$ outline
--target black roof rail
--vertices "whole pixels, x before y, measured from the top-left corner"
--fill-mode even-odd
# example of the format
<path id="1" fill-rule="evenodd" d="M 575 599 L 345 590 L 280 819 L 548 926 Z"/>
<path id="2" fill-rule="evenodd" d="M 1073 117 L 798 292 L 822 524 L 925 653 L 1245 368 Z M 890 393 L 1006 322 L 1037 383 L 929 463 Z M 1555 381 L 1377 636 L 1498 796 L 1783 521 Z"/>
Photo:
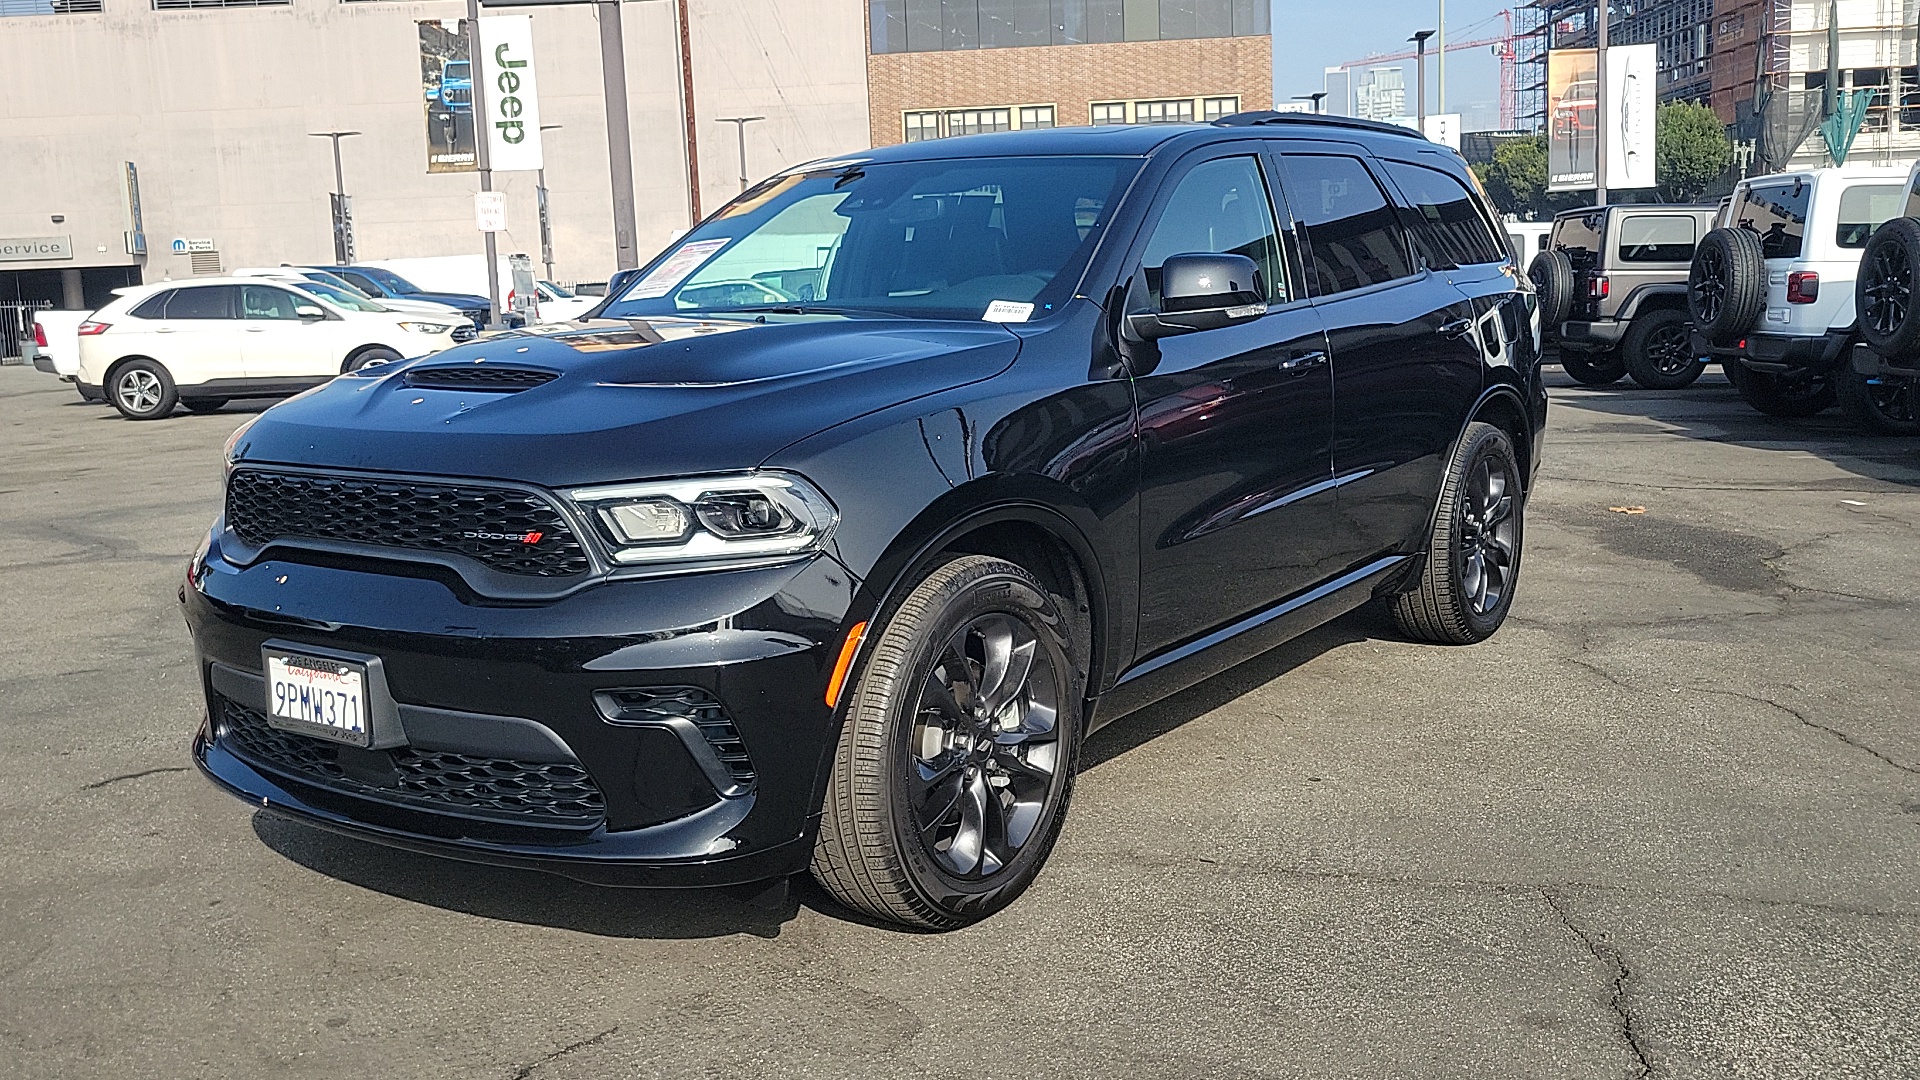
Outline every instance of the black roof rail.
<path id="1" fill-rule="evenodd" d="M 1232 114 L 1213 121 L 1213 126 L 1234 127 L 1300 123 L 1361 130 L 1377 133 L 1402 136 L 1427 141 L 1420 133 L 1411 128 L 1379 121 L 1333 115 L 1263 110 L 1254 110 Z"/>

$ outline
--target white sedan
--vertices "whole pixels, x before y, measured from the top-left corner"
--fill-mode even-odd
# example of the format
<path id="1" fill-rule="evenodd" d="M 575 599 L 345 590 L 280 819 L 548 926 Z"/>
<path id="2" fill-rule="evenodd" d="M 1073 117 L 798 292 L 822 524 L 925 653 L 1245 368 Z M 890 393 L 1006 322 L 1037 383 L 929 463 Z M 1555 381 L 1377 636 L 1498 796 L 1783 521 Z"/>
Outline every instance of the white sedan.
<path id="1" fill-rule="evenodd" d="M 161 283 L 123 291 L 80 326 L 78 386 L 86 397 L 104 397 L 129 420 L 164 418 L 179 404 L 193 411 L 213 411 L 233 398 L 288 396 L 367 364 L 427 355 L 474 336 L 471 325 L 456 319 L 393 312 L 354 296 L 325 297 L 292 282 L 251 278 L 210 278 Z"/>

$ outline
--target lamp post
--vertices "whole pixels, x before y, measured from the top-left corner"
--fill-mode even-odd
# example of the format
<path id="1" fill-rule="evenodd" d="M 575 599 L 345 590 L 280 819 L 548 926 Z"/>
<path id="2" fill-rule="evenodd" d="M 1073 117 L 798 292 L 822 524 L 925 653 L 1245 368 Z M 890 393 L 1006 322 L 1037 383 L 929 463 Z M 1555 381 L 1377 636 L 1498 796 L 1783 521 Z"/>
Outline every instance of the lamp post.
<path id="1" fill-rule="evenodd" d="M 546 273 L 546 280 L 550 281 L 554 280 L 553 259 L 549 211 L 549 196 L 544 177 L 544 165 L 536 172 L 536 195 L 541 247 L 541 257 Z M 553 124 L 540 126 L 541 133 L 561 129 L 564 125 Z"/>
<path id="2" fill-rule="evenodd" d="M 1424 138 L 1426 134 L 1426 44 L 1428 39 L 1434 36 L 1435 30 L 1422 30 L 1416 32 L 1409 40 L 1416 44 L 1417 112 L 1417 127 Z"/>
<path id="3" fill-rule="evenodd" d="M 1323 113 L 1322 102 L 1329 94 L 1326 90 L 1304 95 L 1294 95 L 1292 100 L 1311 101 L 1311 112 L 1315 114 Z"/>
<path id="4" fill-rule="evenodd" d="M 717 122 L 736 124 L 739 153 L 739 176 L 741 191 L 745 192 L 749 184 L 744 133 L 745 126 L 752 122 L 764 121 L 767 117 L 761 116 L 742 116 L 744 117 L 717 118 Z"/>
<path id="5" fill-rule="evenodd" d="M 330 138 L 336 183 L 331 202 L 331 211 L 336 265 L 350 265 L 356 257 L 352 233 L 350 205 L 344 190 L 343 170 L 340 143 L 341 138 L 361 135 L 359 131 L 329 131 L 307 134 L 311 137 Z"/>

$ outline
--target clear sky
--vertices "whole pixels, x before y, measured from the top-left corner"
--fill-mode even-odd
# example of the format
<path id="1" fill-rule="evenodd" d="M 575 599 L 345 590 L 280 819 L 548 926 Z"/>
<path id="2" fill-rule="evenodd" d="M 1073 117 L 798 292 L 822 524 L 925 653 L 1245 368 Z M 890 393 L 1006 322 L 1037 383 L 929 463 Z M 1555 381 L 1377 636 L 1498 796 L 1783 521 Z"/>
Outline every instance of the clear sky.
<path id="1" fill-rule="evenodd" d="M 1324 69 L 1373 54 L 1397 52 L 1411 47 L 1407 40 L 1416 30 L 1436 28 L 1439 0 L 1273 0 L 1272 20 L 1276 101 L 1321 90 Z M 1499 62 L 1488 47 L 1450 52 L 1447 71 L 1449 112 L 1464 112 L 1477 104 L 1497 109 L 1499 90 Z M 1498 36 L 1503 30 L 1497 12 L 1517 6 L 1520 0 L 1451 0 L 1445 4 L 1448 38 L 1456 42 Z M 1429 108 L 1435 101 L 1435 65 L 1429 55 Z M 1413 61 L 1403 61 L 1410 88 L 1410 107 Z"/>

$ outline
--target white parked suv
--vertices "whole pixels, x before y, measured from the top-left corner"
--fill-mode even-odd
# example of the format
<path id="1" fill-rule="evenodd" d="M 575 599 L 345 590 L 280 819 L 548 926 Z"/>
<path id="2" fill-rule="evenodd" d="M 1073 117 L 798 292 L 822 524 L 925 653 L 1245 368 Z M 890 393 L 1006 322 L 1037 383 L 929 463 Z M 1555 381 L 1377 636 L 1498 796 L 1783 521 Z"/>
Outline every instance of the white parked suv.
<path id="1" fill-rule="evenodd" d="M 1868 239 L 1882 223 L 1903 213 L 1907 165 L 1873 162 L 1753 177 L 1740 181 L 1712 230 L 1697 245 L 1688 280 L 1688 297 L 1698 345 L 1715 356 L 1745 401 L 1762 413 L 1790 417 L 1812 416 L 1835 403 L 1838 378 L 1848 368 L 1852 346 L 1858 339 L 1853 286 Z"/>
<path id="2" fill-rule="evenodd" d="M 290 282 L 238 277 L 169 282 L 126 290 L 80 325 L 78 386 L 86 397 L 103 397 L 129 419 L 153 419 L 169 415 L 178 403 L 193 411 L 212 411 L 233 398 L 287 396 L 372 362 L 410 358 L 433 353 L 474 335 L 471 325 L 456 320 L 394 313 L 369 302 L 327 299 Z"/>

